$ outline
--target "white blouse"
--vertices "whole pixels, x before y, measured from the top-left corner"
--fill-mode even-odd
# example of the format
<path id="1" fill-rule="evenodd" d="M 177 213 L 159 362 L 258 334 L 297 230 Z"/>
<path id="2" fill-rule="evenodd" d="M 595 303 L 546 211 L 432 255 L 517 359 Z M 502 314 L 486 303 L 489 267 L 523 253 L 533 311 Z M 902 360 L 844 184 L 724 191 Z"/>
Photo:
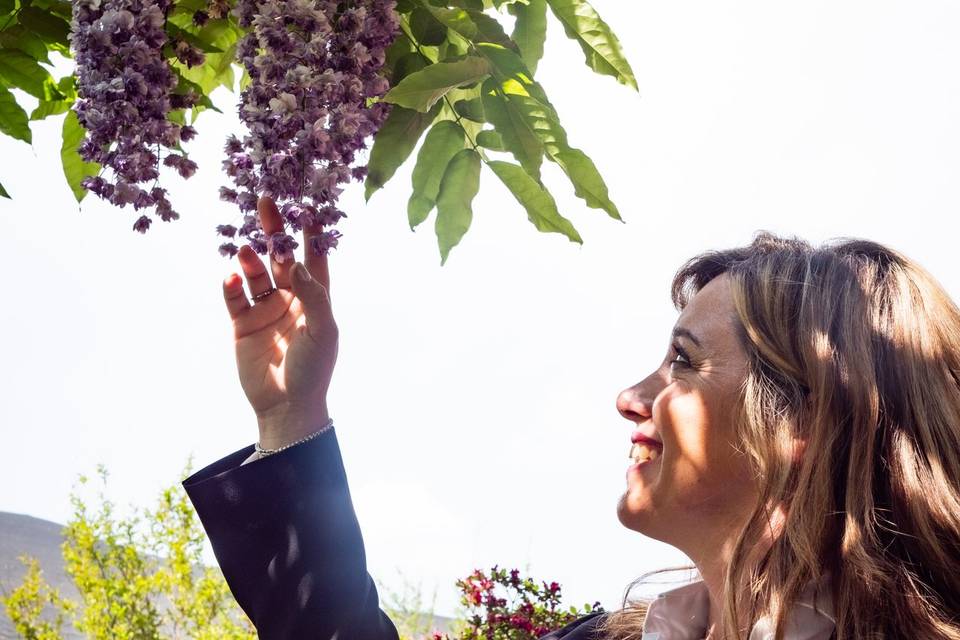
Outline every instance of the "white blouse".
<path id="1" fill-rule="evenodd" d="M 709 600 L 707 588 L 701 580 L 661 594 L 649 605 L 643 629 L 642 640 L 701 640 L 706 636 L 709 611 Z M 787 615 L 784 640 L 828 640 L 835 629 L 835 617 L 831 595 L 825 581 L 818 590 L 813 583 L 803 592 Z M 762 618 L 753 626 L 748 640 L 774 640 L 773 620 Z"/>

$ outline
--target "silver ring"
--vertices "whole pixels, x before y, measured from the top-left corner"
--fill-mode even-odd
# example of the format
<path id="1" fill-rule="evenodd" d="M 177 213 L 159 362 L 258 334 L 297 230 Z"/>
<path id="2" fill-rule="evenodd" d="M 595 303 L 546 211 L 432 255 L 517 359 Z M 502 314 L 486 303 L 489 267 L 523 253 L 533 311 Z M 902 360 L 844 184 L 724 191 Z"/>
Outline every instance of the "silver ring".
<path id="1" fill-rule="evenodd" d="M 277 290 L 275 287 L 254 296 L 252 297 L 254 304 L 265 299 Z"/>

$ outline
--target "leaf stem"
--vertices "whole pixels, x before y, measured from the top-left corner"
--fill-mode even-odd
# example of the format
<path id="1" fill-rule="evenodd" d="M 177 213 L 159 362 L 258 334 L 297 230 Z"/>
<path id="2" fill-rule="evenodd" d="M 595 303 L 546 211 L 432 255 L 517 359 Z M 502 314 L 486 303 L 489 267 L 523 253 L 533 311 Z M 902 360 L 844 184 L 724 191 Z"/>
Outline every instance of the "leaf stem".
<path id="1" fill-rule="evenodd" d="M 471 146 L 480 157 L 483 163 L 487 165 L 487 160 L 482 150 L 476 143 L 462 122 L 462 118 L 453 106 L 447 95 L 443 95 L 443 100 L 453 114 L 456 124 L 460 127 Z M 401 29 L 404 35 L 411 43 L 422 57 L 427 58 L 420 45 L 409 30 L 409 25 L 405 16 L 401 15 L 401 25 L 406 28 Z"/>

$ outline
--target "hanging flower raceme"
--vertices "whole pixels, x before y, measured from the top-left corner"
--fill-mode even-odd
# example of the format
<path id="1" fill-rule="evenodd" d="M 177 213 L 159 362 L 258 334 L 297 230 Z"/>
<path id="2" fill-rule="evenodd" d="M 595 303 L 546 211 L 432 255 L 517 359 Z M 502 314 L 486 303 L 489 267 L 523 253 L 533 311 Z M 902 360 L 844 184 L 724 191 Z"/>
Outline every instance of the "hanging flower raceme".
<path id="1" fill-rule="evenodd" d="M 294 232 L 316 224 L 326 229 L 312 238 L 310 250 L 319 256 L 336 246 L 340 233 L 330 228 L 346 215 L 336 207 L 344 183 L 365 178 L 365 166 L 353 166 L 358 153 L 387 117 L 388 104 L 377 101 L 390 87 L 381 73 L 387 48 L 399 32 L 394 0 L 358 0 L 346 3 L 330 0 L 238 0 L 235 12 L 240 26 L 249 30 L 238 44 L 237 57 L 252 79 L 242 95 L 238 113 L 250 132 L 241 139 L 233 136 L 226 142 L 224 168 L 234 187 L 221 187 L 221 199 L 237 204 L 245 219 L 241 227 L 219 225 L 216 232 L 232 239 L 239 233 L 259 255 L 269 252 L 282 262 L 292 257 L 298 242 L 285 231 L 266 236 L 254 212 L 259 193 L 276 200 L 285 223 Z M 239 249 L 232 241 L 220 245 L 220 254 L 233 257 Z"/>
<path id="2" fill-rule="evenodd" d="M 162 51 L 167 39 L 164 27 L 171 0 L 74 0 L 71 43 L 75 57 L 78 97 L 73 109 L 88 135 L 79 148 L 80 157 L 112 171 L 109 179 L 101 175 L 85 178 L 82 186 L 120 208 L 130 203 L 136 210 L 152 207 L 163 222 L 179 218 L 168 199 L 166 190 L 156 185 L 159 174 L 161 149 L 167 151 L 162 164 L 175 168 L 182 177 L 188 178 L 196 171 L 197 165 L 179 152 L 169 151 L 196 135 L 193 127 L 177 125 L 166 118 L 170 110 L 193 107 L 199 96 L 171 94 L 178 81 Z M 145 233 L 152 220 L 143 214 L 134 224 L 134 230 Z M 141 185 L 147 181 L 155 181 L 149 189 Z"/>

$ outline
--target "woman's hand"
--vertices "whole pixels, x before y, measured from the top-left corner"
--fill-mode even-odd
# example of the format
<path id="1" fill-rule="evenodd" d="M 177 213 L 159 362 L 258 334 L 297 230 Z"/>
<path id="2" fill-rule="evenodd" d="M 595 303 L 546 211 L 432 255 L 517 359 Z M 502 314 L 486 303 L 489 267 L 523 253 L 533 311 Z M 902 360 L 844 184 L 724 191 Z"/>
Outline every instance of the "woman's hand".
<path id="1" fill-rule="evenodd" d="M 308 240 L 321 229 L 304 229 L 305 269 L 289 259 L 282 264 L 270 255 L 273 283 L 261 258 L 248 246 L 244 245 L 237 254 L 252 297 L 276 286 L 276 291 L 254 304 L 249 300 L 238 275 L 232 274 L 223 283 L 224 298 L 234 329 L 237 364 L 241 385 L 257 416 L 260 430 L 260 446 L 269 449 L 288 444 L 320 428 L 329 419 L 326 396 L 338 353 L 338 329 L 332 314 L 329 295 L 329 274 L 327 256 L 314 256 Z M 283 221 L 272 199 L 261 198 L 258 203 L 258 212 L 263 229 L 267 235 L 283 230 Z M 307 280 L 299 280 L 297 271 L 305 272 Z"/>

